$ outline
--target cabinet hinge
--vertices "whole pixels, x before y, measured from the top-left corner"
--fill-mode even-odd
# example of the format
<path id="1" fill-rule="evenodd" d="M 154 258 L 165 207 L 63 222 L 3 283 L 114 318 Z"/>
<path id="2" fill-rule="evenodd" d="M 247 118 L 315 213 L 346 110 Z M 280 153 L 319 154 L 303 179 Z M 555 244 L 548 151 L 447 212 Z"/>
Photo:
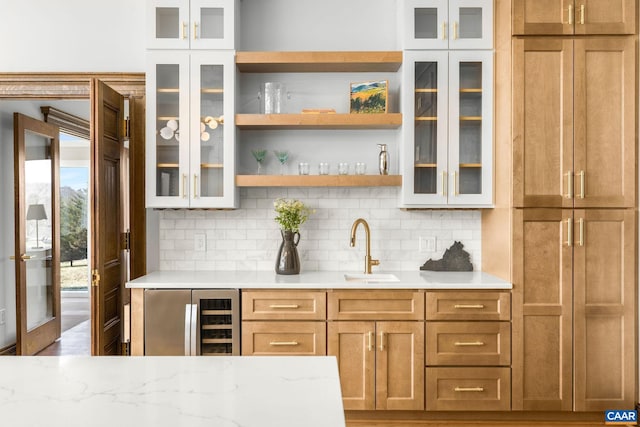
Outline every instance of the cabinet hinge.
<path id="1" fill-rule="evenodd" d="M 125 140 L 131 139 L 130 138 L 130 118 L 128 117 L 124 119 L 123 124 L 123 136 Z"/>
<path id="2" fill-rule="evenodd" d="M 121 249 L 124 250 L 130 250 L 130 232 L 129 230 L 121 234 Z"/>
<path id="3" fill-rule="evenodd" d="M 100 281 L 100 277 L 99 273 L 97 269 L 93 269 L 95 270 L 92 270 L 92 277 L 91 281 L 92 287 L 98 287 Z"/>

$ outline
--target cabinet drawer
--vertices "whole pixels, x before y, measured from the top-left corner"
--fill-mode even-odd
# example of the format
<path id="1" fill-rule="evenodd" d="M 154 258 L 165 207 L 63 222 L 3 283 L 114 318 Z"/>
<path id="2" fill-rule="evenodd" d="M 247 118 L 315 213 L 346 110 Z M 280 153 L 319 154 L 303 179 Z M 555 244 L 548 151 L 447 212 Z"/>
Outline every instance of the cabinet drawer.
<path id="1" fill-rule="evenodd" d="M 499 365 L 508 366 L 510 362 L 510 322 L 426 322 L 426 365 L 489 365 L 494 366 Z"/>
<path id="2" fill-rule="evenodd" d="M 511 403 L 510 399 L 511 393 L 510 368 L 506 367 L 500 368 L 490 367 L 492 368 L 426 368 L 426 409 L 437 411 L 501 411 L 510 410 Z"/>
<path id="3" fill-rule="evenodd" d="M 424 293 L 412 291 L 336 291 L 328 293 L 328 316 L 330 320 L 424 320 Z"/>
<path id="4" fill-rule="evenodd" d="M 326 355 L 326 322 L 242 322 L 242 355 Z"/>
<path id="5" fill-rule="evenodd" d="M 322 291 L 247 291 L 242 293 L 242 320 L 326 320 L 326 292 Z"/>
<path id="6" fill-rule="evenodd" d="M 506 292 L 427 292 L 426 297 L 426 320 L 510 320 L 511 314 L 510 305 L 510 293 Z"/>

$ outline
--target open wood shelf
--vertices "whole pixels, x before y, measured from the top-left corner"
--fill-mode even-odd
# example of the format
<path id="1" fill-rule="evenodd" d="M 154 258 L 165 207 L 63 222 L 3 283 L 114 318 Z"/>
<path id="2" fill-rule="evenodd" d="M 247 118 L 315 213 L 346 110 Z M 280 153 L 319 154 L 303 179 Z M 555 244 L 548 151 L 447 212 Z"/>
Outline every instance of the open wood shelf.
<path id="1" fill-rule="evenodd" d="M 400 127 L 402 123 L 402 114 L 398 113 L 386 113 L 384 114 L 265 114 L 237 114 L 235 117 L 236 126 L 241 129 L 396 129 Z"/>
<path id="2" fill-rule="evenodd" d="M 402 64 L 402 52 L 398 51 L 339 51 L 307 52 L 303 51 L 285 52 L 275 52 L 266 51 L 262 52 L 236 52 L 236 67 L 241 72 L 263 73 L 280 72 L 397 72 Z"/>
<path id="3" fill-rule="evenodd" d="M 356 187 L 379 186 L 399 186 L 403 183 L 401 175 L 236 175 L 236 185 L 239 187 L 338 187 Z"/>

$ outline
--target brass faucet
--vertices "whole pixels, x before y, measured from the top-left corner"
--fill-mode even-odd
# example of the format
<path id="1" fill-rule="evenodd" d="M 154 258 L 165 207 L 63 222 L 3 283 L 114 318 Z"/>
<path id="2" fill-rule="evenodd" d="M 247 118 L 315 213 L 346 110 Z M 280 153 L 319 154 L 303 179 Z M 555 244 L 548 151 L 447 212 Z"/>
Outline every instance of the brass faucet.
<path id="1" fill-rule="evenodd" d="M 359 224 L 363 224 L 366 236 L 366 244 L 365 267 L 365 274 L 371 274 L 372 272 L 371 267 L 375 265 L 379 265 L 379 260 L 373 259 L 371 258 L 370 247 L 370 229 L 368 224 L 363 218 L 359 218 L 354 221 L 352 226 L 350 240 L 350 246 L 355 248 L 356 238 L 356 231 Z"/>

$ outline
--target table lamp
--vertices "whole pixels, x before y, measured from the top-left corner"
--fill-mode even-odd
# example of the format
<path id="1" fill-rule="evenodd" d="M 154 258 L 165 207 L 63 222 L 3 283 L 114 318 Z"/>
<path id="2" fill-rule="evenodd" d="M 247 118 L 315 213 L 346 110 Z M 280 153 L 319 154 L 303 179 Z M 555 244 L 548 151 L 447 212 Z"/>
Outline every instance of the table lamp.
<path id="1" fill-rule="evenodd" d="M 39 245 L 39 235 L 38 224 L 39 220 L 47 219 L 45 208 L 43 204 L 31 204 L 28 208 L 26 219 L 29 220 L 36 220 L 36 246 L 33 248 L 42 248 Z"/>

